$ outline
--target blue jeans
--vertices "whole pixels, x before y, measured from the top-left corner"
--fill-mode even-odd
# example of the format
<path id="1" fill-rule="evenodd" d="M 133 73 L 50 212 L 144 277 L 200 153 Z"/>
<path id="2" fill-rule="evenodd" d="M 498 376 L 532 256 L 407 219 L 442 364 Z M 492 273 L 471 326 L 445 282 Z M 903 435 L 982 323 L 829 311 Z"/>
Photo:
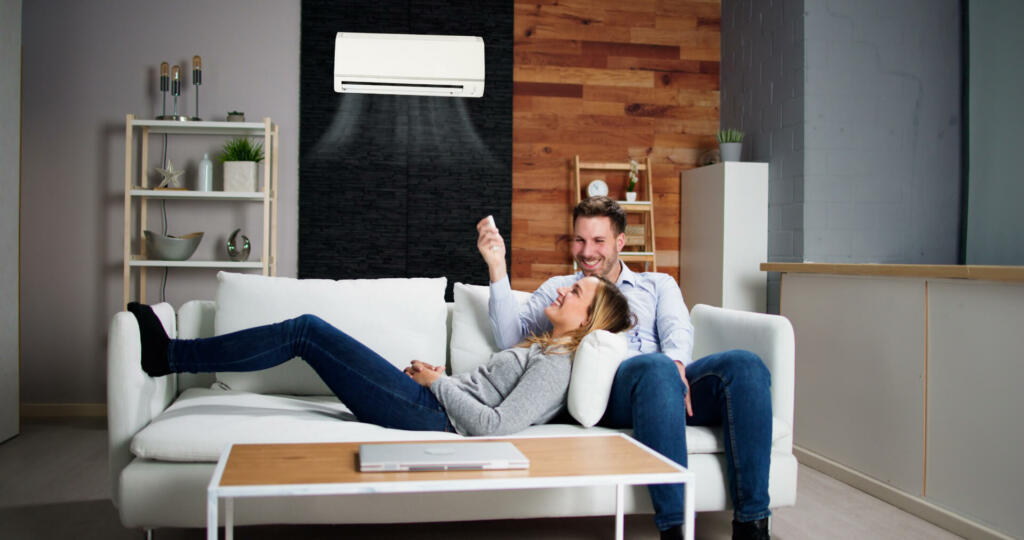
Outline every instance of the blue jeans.
<path id="1" fill-rule="evenodd" d="M 171 340 L 168 346 L 168 358 L 170 369 L 175 372 L 255 371 L 273 367 L 297 356 L 307 362 L 334 393 L 361 421 L 389 428 L 429 431 L 455 431 L 444 409 L 430 390 L 417 382 L 360 342 L 314 315 L 303 315 L 280 323 L 252 328 L 210 338 L 187 340 Z"/>
<path id="2" fill-rule="evenodd" d="M 723 427 L 729 491 L 734 507 L 734 518 L 742 523 L 770 516 L 768 482 L 772 428 L 770 373 L 757 355 L 740 349 L 707 356 L 686 366 L 694 415 L 687 420 L 684 403 L 685 389 L 674 362 L 662 353 L 644 354 L 627 359 L 619 367 L 614 380 L 608 407 L 599 425 L 615 428 L 632 428 L 636 439 L 683 466 L 687 465 L 685 425 L 707 426 L 719 425 Z M 657 527 L 662 530 L 683 523 L 684 490 L 681 484 L 649 485 Z"/>

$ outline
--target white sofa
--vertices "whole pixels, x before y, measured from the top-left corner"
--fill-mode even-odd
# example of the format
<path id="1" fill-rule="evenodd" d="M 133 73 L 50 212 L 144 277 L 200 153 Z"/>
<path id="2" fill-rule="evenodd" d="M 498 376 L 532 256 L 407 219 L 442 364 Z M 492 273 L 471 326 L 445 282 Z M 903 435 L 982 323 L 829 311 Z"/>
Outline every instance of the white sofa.
<path id="1" fill-rule="evenodd" d="M 401 431 L 359 423 L 304 363 L 296 359 L 269 370 L 244 374 L 182 374 L 150 379 L 141 369 L 138 325 L 130 313 L 115 314 L 109 332 L 108 381 L 109 460 L 114 502 L 126 527 L 205 527 L 205 491 L 222 447 L 231 442 L 303 442 L 435 439 L 460 438 L 450 433 Z M 167 303 L 154 306 L 170 335 L 180 338 L 204 337 L 311 312 L 344 329 L 400 366 L 413 358 L 445 363 L 457 373 L 485 359 L 493 345 L 486 314 L 487 287 L 456 285 L 454 304 L 444 304 L 444 279 L 302 280 L 221 273 L 216 301 L 190 301 L 175 312 Z M 377 494 L 354 497 L 251 499 L 236 504 L 235 524 L 304 523 L 390 523 L 603 515 L 614 514 L 614 489 L 566 488 L 562 489 L 413 495 Z M 770 479 L 771 507 L 794 505 L 798 466 L 792 451 L 794 360 L 792 327 L 785 318 L 697 305 L 691 314 L 695 328 L 695 357 L 737 347 L 759 353 L 772 373 L 773 437 Z M 696 475 L 696 512 L 730 509 L 720 430 L 688 426 L 689 467 Z M 551 424 L 528 427 L 521 435 L 536 436 L 603 432 L 606 428 Z M 626 513 L 653 513 L 646 487 L 626 491 Z"/>

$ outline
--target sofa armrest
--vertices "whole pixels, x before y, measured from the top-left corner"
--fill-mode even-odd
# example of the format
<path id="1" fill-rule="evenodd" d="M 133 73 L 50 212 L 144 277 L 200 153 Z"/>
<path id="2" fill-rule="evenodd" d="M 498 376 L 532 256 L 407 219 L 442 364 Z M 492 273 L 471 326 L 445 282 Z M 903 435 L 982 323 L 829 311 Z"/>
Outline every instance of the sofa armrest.
<path id="1" fill-rule="evenodd" d="M 773 415 L 793 426 L 795 359 L 793 327 L 787 319 L 781 316 L 727 309 L 698 304 L 692 310 L 691 317 L 694 328 L 694 359 L 732 349 L 744 349 L 759 355 L 771 373 L 771 388 Z"/>
<path id="2" fill-rule="evenodd" d="M 112 488 L 112 498 L 115 504 L 119 505 L 119 478 L 122 471 L 133 459 L 130 448 L 131 438 L 172 402 L 176 392 L 176 381 L 173 375 L 156 378 L 149 377 L 141 368 L 141 351 L 139 327 L 132 313 L 125 311 L 116 313 L 111 323 L 108 336 L 107 381 L 108 457 Z M 176 336 L 175 314 L 172 307 L 167 303 L 152 306 L 170 336 Z"/>

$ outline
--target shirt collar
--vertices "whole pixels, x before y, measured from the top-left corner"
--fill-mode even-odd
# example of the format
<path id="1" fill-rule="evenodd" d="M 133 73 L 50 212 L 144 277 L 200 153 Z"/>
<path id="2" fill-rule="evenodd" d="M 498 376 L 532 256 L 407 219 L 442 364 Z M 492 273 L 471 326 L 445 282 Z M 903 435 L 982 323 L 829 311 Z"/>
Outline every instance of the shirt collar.
<path id="1" fill-rule="evenodd" d="M 628 283 L 635 286 L 637 281 L 637 274 L 630 270 L 626 264 L 621 259 L 619 260 L 620 268 L 620 275 L 616 285 L 620 286 L 625 283 Z"/>

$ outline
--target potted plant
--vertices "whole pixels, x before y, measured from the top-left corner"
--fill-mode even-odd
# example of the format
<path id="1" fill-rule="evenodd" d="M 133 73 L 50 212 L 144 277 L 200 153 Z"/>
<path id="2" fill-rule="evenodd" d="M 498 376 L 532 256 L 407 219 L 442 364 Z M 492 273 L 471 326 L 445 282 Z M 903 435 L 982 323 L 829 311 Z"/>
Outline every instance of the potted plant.
<path id="1" fill-rule="evenodd" d="M 636 189 L 638 182 L 638 163 L 634 160 L 630 160 L 630 169 L 627 182 L 626 196 L 626 200 L 630 202 L 636 201 L 637 196 Z"/>
<path id="2" fill-rule="evenodd" d="M 721 161 L 740 161 L 741 156 L 742 142 L 745 134 L 742 131 L 733 129 L 718 130 L 717 137 L 720 151 Z"/>
<path id="3" fill-rule="evenodd" d="M 230 191 L 253 192 L 258 191 L 257 165 L 264 157 L 262 143 L 254 143 L 246 137 L 233 139 L 225 143 L 220 159 L 223 163 L 224 181 L 223 191 Z"/>

